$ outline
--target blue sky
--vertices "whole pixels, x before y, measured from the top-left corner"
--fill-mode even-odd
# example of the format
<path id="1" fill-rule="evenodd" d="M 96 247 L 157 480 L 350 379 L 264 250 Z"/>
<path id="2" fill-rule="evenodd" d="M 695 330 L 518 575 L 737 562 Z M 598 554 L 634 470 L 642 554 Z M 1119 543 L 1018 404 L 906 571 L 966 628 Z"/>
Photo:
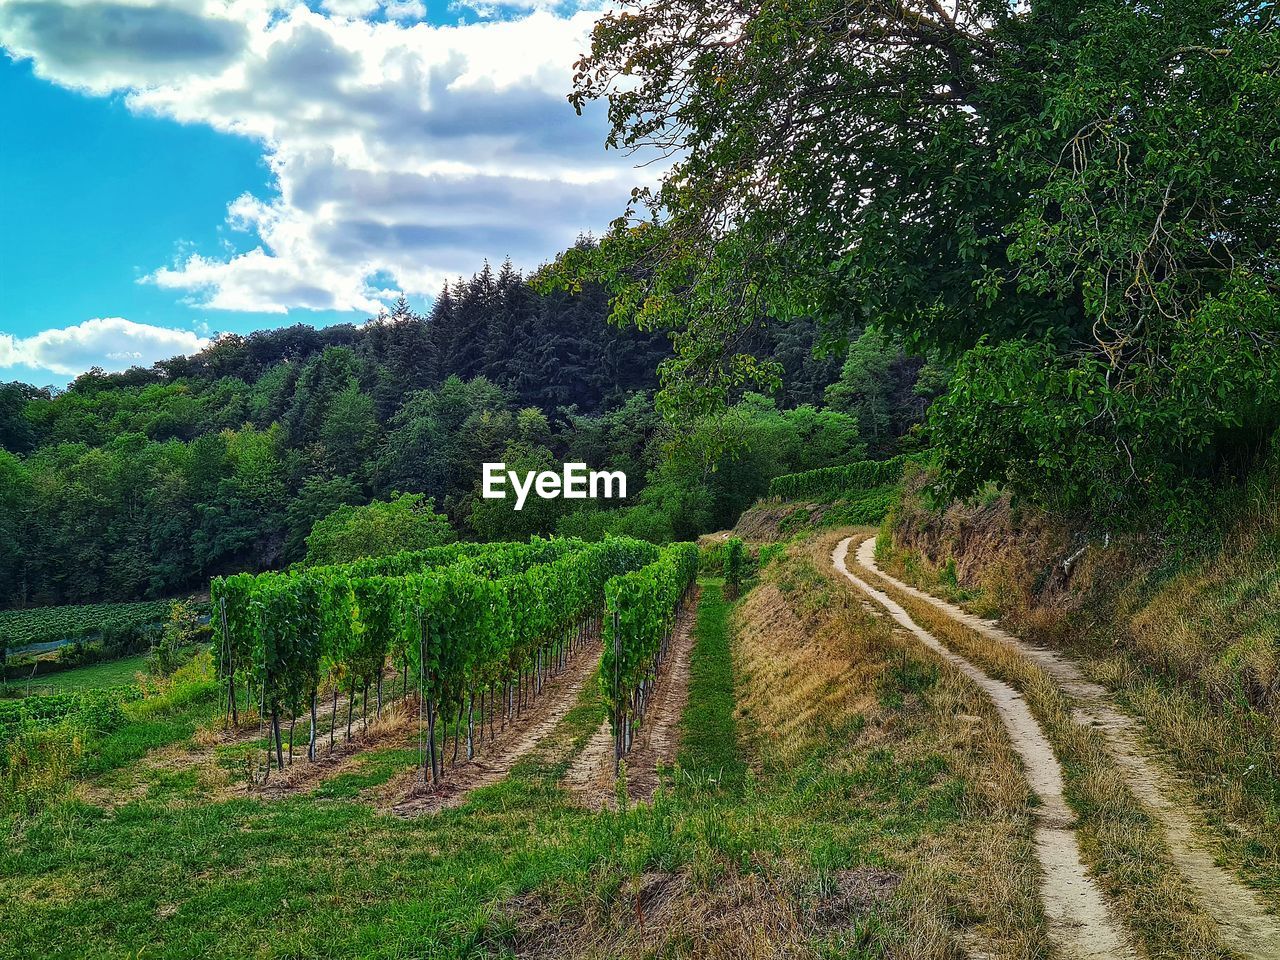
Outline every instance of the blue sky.
<path id="1" fill-rule="evenodd" d="M 0 0 L 0 94 L 6 147 L 0 160 L 0 378 L 60 385 L 92 364 L 115 369 L 197 349 L 212 335 L 289 324 L 361 320 L 402 291 L 424 306 L 443 280 L 510 255 L 520 267 L 535 267 L 585 230 L 599 231 L 622 207 L 638 176 L 632 161 L 604 152 L 602 115 L 577 118 L 565 100 L 573 61 L 597 13 L 564 7 L 423 5 L 417 0 L 328 0 L 308 6 L 264 0 Z"/>

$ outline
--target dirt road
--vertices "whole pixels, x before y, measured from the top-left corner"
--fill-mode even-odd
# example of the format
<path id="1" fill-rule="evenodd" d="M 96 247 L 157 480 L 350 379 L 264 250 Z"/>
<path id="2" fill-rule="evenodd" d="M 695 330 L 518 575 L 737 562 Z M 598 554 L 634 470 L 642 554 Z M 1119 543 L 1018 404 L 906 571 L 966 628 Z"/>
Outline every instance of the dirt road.
<path id="1" fill-rule="evenodd" d="M 1042 872 L 1041 893 L 1050 933 L 1063 956 L 1072 960 L 1110 960 L 1135 956 L 1118 924 L 1114 921 L 1102 892 L 1085 868 L 1074 828 L 1075 818 L 1064 797 L 1062 771 L 1047 738 L 1022 696 L 1008 684 L 993 678 L 919 627 L 899 604 L 848 569 L 846 559 L 852 538 L 846 538 L 839 543 L 831 558 L 837 570 L 879 604 L 904 629 L 979 687 L 993 702 L 1013 744 L 1022 759 L 1028 782 L 1041 803 L 1035 808 L 1035 845 Z M 864 562 L 874 548 L 874 539 L 868 539 L 859 550 L 859 560 Z"/>
<path id="2" fill-rule="evenodd" d="M 1190 798 L 1189 788 L 1152 760 L 1141 744 L 1142 726 L 1136 719 L 1120 712 L 1106 689 L 1087 679 L 1079 665 L 1058 652 L 1030 644 L 986 620 L 898 580 L 880 569 L 874 558 L 874 539 L 867 539 L 858 550 L 857 562 L 903 593 L 929 604 L 966 627 L 999 643 L 1042 668 L 1073 705 L 1076 720 L 1095 729 L 1103 736 L 1112 759 L 1126 776 L 1126 784 L 1153 817 L 1163 823 L 1173 863 L 1193 889 L 1205 912 L 1215 920 L 1222 943 L 1244 957 L 1266 960 L 1280 960 L 1280 920 L 1268 912 L 1252 891 L 1230 872 L 1217 865 L 1202 837 L 1207 819 Z"/>

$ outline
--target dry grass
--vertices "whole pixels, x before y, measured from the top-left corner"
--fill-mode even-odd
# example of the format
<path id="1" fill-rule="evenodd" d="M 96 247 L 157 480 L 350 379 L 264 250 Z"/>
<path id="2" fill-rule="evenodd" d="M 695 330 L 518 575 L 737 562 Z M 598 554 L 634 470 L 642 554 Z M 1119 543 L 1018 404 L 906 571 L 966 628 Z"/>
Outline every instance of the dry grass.
<path id="1" fill-rule="evenodd" d="M 953 507 L 940 517 L 909 497 L 892 528 L 894 544 L 909 551 L 896 571 L 909 582 L 962 603 L 982 615 L 999 615 L 1011 629 L 1037 643 L 1066 650 L 1127 709 L 1141 717 L 1153 742 L 1193 784 L 1200 804 L 1215 818 L 1226 861 L 1239 864 L 1274 906 L 1280 907 L 1280 478 L 1263 473 L 1247 487 L 1229 494 L 1219 513 L 1223 522 L 1220 541 L 1181 559 L 1150 537 L 1115 537 L 1105 548 L 1095 540 L 1066 578 L 1060 564 L 1083 536 L 1041 514 L 1011 509 L 1004 500 L 982 508 Z M 938 573 L 951 560 L 957 575 L 953 585 Z"/>
<path id="2" fill-rule="evenodd" d="M 1162 829 L 1147 813 L 1128 787 L 1126 775 L 1112 761 L 1101 733 L 1075 722 L 1073 706 L 1043 669 L 1003 644 L 967 628 L 929 604 L 903 593 L 870 571 L 860 570 L 859 574 L 895 597 L 916 622 L 961 655 L 1020 690 L 1046 732 L 1062 765 L 1069 800 L 1079 819 L 1077 832 L 1085 860 L 1111 896 L 1128 928 L 1137 934 L 1148 957 L 1231 957 L 1217 940 L 1215 921 L 1198 907 L 1193 891 L 1174 865 Z"/>
<path id="3" fill-rule="evenodd" d="M 890 747 L 897 763 L 908 764 L 941 757 L 964 785 L 959 826 L 930 836 L 908 852 L 886 844 L 886 854 L 904 877 L 897 896 L 899 923 L 907 930 L 893 957 L 950 957 L 961 940 L 978 940 L 990 956 L 1039 957 L 1045 949 L 1033 855 L 1027 789 L 994 707 L 964 678 L 892 628 L 890 622 L 834 578 L 828 556 L 845 531 L 828 533 L 790 547 L 788 558 L 769 567 L 763 581 L 744 601 L 736 618 L 735 663 L 739 679 L 739 725 L 753 732 L 751 752 L 757 769 L 765 773 L 797 765 L 808 752 L 838 746 L 830 762 L 855 764 L 870 751 Z"/>

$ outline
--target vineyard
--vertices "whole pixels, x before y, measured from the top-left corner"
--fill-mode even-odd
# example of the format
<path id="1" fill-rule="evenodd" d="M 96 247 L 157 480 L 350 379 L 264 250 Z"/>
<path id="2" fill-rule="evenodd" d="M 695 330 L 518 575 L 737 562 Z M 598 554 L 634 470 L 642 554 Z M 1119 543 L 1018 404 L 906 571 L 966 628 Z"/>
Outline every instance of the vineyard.
<path id="1" fill-rule="evenodd" d="M 615 537 L 599 543 L 535 538 L 526 543 L 461 544 L 345 564 L 215 579 L 211 586 L 217 651 L 228 720 L 238 724 L 241 705 L 254 707 L 268 730 L 272 764 L 279 770 L 292 760 L 297 722 L 304 720 L 308 759 L 317 757 L 322 696 L 327 714 L 330 750 L 343 721 L 349 740 L 357 703 L 363 720 L 381 715 L 388 667 L 399 672 L 402 698 L 414 693 L 422 731 L 422 780 L 435 785 L 443 774 L 443 730 L 451 721 L 455 744 L 465 735 L 467 759 L 476 755 L 478 731 L 513 722 L 573 655 L 605 635 L 604 669 L 621 752 L 626 750 L 661 659 L 676 609 L 697 573 L 697 548 L 688 543 L 660 549 L 644 541 Z M 340 698 L 345 697 L 345 717 L 339 717 Z M 288 747 L 281 724 L 288 720 Z"/>
<path id="2" fill-rule="evenodd" d="M 129 603 L 101 603 L 0 611 L 0 662 L 6 653 L 30 645 L 54 641 L 85 639 L 99 635 L 105 630 L 122 629 L 159 623 L 168 616 L 172 600 L 160 600 Z"/>
<path id="3" fill-rule="evenodd" d="M 844 465 L 779 476 L 770 481 L 769 496 L 787 500 L 803 498 L 831 499 L 849 493 L 899 483 L 907 463 L 913 459 L 906 455 L 900 455 L 883 461 L 867 460 Z"/>
<path id="4" fill-rule="evenodd" d="M 137 699 L 142 695 L 135 686 L 120 686 L 78 692 L 36 696 L 14 699 L 0 699 L 0 758 L 6 743 L 24 731 L 44 728 L 70 720 L 79 721 L 95 729 L 108 729 L 121 722 L 123 704 Z"/>
<path id="5" fill-rule="evenodd" d="M 699 559 L 696 544 L 684 543 L 664 548 L 655 561 L 639 569 L 612 578 L 605 585 L 607 616 L 601 679 L 610 708 L 610 717 L 615 739 L 615 770 L 623 754 L 630 750 L 637 725 L 642 721 L 670 642 L 676 613 L 686 603 L 697 574 Z"/>

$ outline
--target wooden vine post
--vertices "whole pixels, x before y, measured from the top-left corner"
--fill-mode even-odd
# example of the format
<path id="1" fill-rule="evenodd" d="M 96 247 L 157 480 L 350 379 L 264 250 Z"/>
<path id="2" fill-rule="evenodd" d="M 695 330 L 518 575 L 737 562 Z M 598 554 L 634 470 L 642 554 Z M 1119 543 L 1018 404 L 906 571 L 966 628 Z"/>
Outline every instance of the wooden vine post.
<path id="1" fill-rule="evenodd" d="M 227 664 L 228 692 L 228 714 L 234 727 L 238 725 L 238 713 L 234 680 L 235 676 L 234 644 L 230 642 L 226 609 L 227 605 L 226 596 L 219 597 L 219 612 L 221 625 L 223 649 Z"/>
<path id="2" fill-rule="evenodd" d="M 619 711 L 619 616 L 616 608 L 613 612 L 613 667 L 614 667 L 612 704 L 614 715 L 615 779 L 620 773 L 620 767 L 622 754 L 621 719 Z"/>

